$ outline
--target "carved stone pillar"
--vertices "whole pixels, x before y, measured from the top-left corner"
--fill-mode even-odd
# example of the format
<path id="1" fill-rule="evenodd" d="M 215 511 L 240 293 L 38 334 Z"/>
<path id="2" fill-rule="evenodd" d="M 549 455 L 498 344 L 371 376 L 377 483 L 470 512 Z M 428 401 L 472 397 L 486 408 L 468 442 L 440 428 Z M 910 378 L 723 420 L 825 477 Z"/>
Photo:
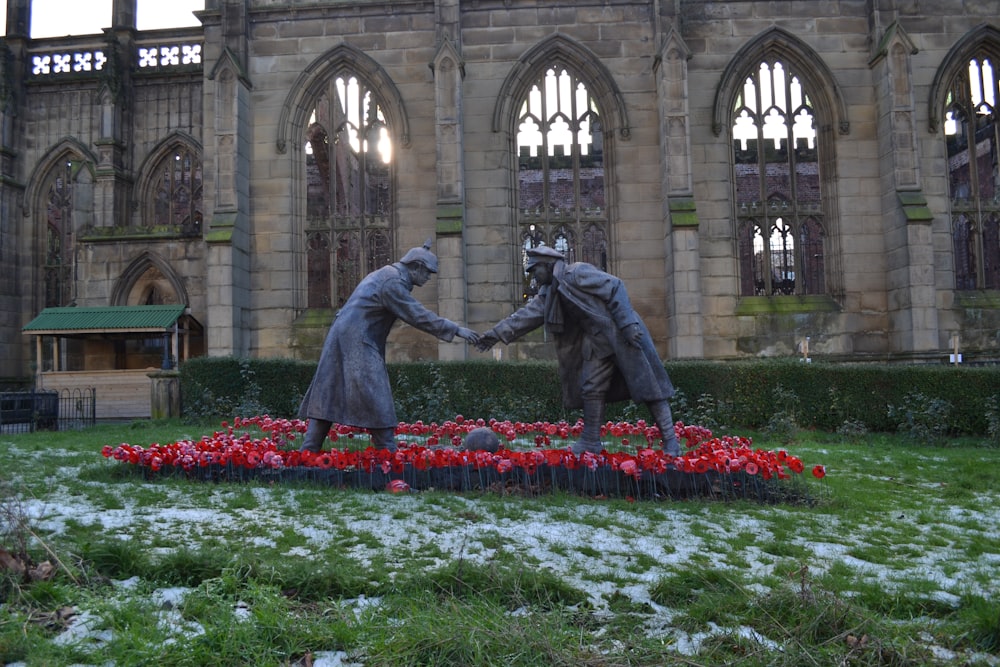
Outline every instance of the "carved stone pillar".
<path id="1" fill-rule="evenodd" d="M 248 355 L 250 348 L 250 288 L 249 161 L 252 137 L 250 122 L 250 83 L 246 75 L 245 53 L 248 27 L 246 0 L 222 0 L 219 13 L 203 14 L 206 33 L 205 43 L 224 44 L 225 48 L 207 55 L 206 63 L 215 62 L 210 68 L 206 66 L 204 120 L 205 152 L 203 162 L 203 197 L 206 224 L 204 234 L 208 246 L 207 301 L 208 320 L 206 329 L 209 356 Z M 219 34 L 218 39 L 210 39 L 213 33 Z"/>
<path id="2" fill-rule="evenodd" d="M 94 225 L 98 227 L 125 227 L 131 225 L 131 165 L 126 163 L 129 154 L 126 149 L 131 139 L 132 86 L 131 82 L 132 64 L 131 59 L 135 49 L 135 28 L 136 0 L 115 0 L 113 7 L 113 24 L 107 35 L 105 54 L 107 59 L 102 70 L 98 98 L 100 102 L 99 132 L 95 144 L 98 155 L 95 179 Z"/>
<path id="3" fill-rule="evenodd" d="M 704 354 L 698 217 L 692 187 L 692 165 L 687 82 L 687 64 L 690 54 L 682 39 L 673 29 L 665 36 L 655 72 L 658 98 L 661 157 L 663 167 L 662 186 L 666 267 L 665 273 L 669 282 L 666 292 L 670 358 L 701 358 Z"/>
<path id="4" fill-rule="evenodd" d="M 881 169 L 887 257 L 891 350 L 898 352 L 920 353 L 940 349 L 940 336 L 936 303 L 934 252 L 931 228 L 933 217 L 921 188 L 916 132 L 915 108 L 910 59 L 916 49 L 901 26 L 893 22 L 887 29 L 871 62 L 877 84 L 879 154 L 884 164 Z"/>
<path id="5" fill-rule="evenodd" d="M 467 317 L 467 302 L 463 226 L 465 214 L 462 108 L 462 83 L 464 76 L 464 64 L 460 56 L 459 0 L 438 0 L 436 7 L 439 47 L 431 67 L 434 73 L 437 182 L 436 251 L 439 258 L 439 272 L 437 276 L 438 302 L 438 314 L 464 325 Z M 439 360 L 465 359 L 468 353 L 467 345 L 441 342 L 439 346 Z"/>
<path id="6" fill-rule="evenodd" d="M 0 375 L 11 377 L 27 376 L 31 350 L 18 329 L 28 322 L 22 317 L 26 309 L 31 313 L 30 290 L 32 272 L 28 269 L 31 259 L 30 234 L 19 233 L 17 226 L 24 224 L 22 201 L 24 193 L 24 166 L 18 160 L 24 138 L 21 127 L 26 52 L 31 3 L 27 0 L 7 0 L 7 36 L 0 50 L 0 265 L 8 269 L 0 273 L 0 320 L 13 325 L 0 328 Z"/>

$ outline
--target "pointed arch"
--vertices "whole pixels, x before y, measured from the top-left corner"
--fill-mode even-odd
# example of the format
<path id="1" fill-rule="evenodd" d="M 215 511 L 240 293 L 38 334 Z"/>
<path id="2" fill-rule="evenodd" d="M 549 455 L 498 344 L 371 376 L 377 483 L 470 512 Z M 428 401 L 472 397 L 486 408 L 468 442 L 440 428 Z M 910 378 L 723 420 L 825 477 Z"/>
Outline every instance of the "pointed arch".
<path id="1" fill-rule="evenodd" d="M 95 177 L 98 156 L 77 139 L 70 137 L 66 137 L 52 146 L 37 162 L 28 179 L 28 185 L 24 192 L 23 213 L 24 217 L 29 217 L 31 213 L 40 204 L 38 198 L 43 196 L 40 191 L 44 184 L 45 179 L 53 167 L 67 158 L 71 157 L 90 173 L 91 179 Z"/>
<path id="2" fill-rule="evenodd" d="M 528 50 L 511 70 L 501 87 L 494 110 L 492 124 L 493 133 L 503 131 L 506 124 L 513 135 L 517 112 L 513 107 L 522 101 L 539 75 L 541 70 L 562 64 L 578 72 L 582 78 L 586 79 L 591 93 L 598 101 L 606 117 L 605 125 L 608 137 L 616 135 L 625 140 L 630 139 L 630 128 L 624 99 L 610 72 L 593 52 L 565 35 L 555 34 Z"/>
<path id="3" fill-rule="evenodd" d="M 793 34 L 781 28 L 775 27 L 762 33 L 748 43 L 735 54 L 724 71 L 715 95 L 712 129 L 716 136 L 720 135 L 729 123 L 730 104 L 738 92 L 751 68 L 757 67 L 764 58 L 775 57 L 785 62 L 798 73 L 816 98 L 816 106 L 820 113 L 821 127 L 836 127 L 840 134 L 849 134 L 849 123 L 846 104 L 839 85 L 831 70 L 811 47 Z"/>
<path id="4" fill-rule="evenodd" d="M 167 261 L 155 253 L 148 251 L 144 251 L 127 266 L 116 281 L 112 289 L 110 305 L 114 306 L 137 305 L 142 304 L 129 302 L 136 287 L 144 280 L 151 280 L 150 271 L 158 273 L 160 277 L 156 282 L 168 285 L 172 293 L 162 302 L 189 305 L 189 299 L 183 282 Z"/>
<path id="5" fill-rule="evenodd" d="M 590 50 L 563 35 L 555 34 L 528 50 L 507 76 L 498 95 L 493 118 L 493 131 L 509 137 L 511 186 L 514 194 L 511 226 L 513 276 L 521 276 L 512 287 L 515 303 L 530 298 L 537 290 L 526 270 L 526 251 L 541 244 L 560 250 L 569 261 L 585 261 L 608 271 L 613 260 L 613 222 L 614 198 L 613 165 L 616 139 L 628 140 L 631 131 L 623 98 L 610 72 Z"/>
<path id="6" fill-rule="evenodd" d="M 449 61 L 458 69 L 462 78 L 465 76 L 465 62 L 458 52 L 453 44 L 449 40 L 443 41 L 430 64 L 431 69 L 436 73 L 440 68 L 444 62 Z"/>
<path id="7" fill-rule="evenodd" d="M 312 103 L 322 92 L 328 81 L 343 72 L 349 71 L 352 75 L 363 77 L 370 88 L 376 91 L 382 99 L 387 122 L 403 148 L 410 146 L 410 135 L 408 119 L 400 92 L 385 70 L 370 56 L 346 44 L 341 44 L 329 50 L 309 64 L 299 75 L 293 83 L 282 106 L 277 125 L 276 147 L 279 153 L 286 153 L 289 136 L 298 138 L 304 135 Z"/>
<path id="8" fill-rule="evenodd" d="M 939 67 L 936 73 L 930 89 L 928 116 L 928 131 L 934 134 L 938 131 L 952 82 L 977 54 L 986 54 L 1000 65 L 1000 29 L 990 24 L 982 24 L 969 32 L 951 48 Z"/>
<path id="9" fill-rule="evenodd" d="M 46 307 L 68 306 L 76 297 L 76 239 L 79 232 L 93 224 L 95 168 L 97 156 L 73 137 L 67 137 L 51 147 L 33 169 L 24 196 L 23 209 L 25 217 L 33 220 L 31 225 L 34 237 L 33 262 L 40 272 L 40 279 L 33 282 L 37 298 Z"/>
<path id="10" fill-rule="evenodd" d="M 930 91 L 929 130 L 938 134 L 943 142 L 948 184 L 955 288 L 962 291 L 981 290 L 1000 290 L 1000 211 L 996 205 L 1000 195 L 1000 178 L 996 158 L 1000 145 L 997 132 L 1000 121 L 1000 31 L 994 25 L 982 24 L 968 33 L 953 46 L 937 71 Z"/>
<path id="11" fill-rule="evenodd" d="M 221 72 L 225 70 L 231 71 L 248 89 L 252 89 L 252 84 L 243 67 L 238 56 L 227 46 L 223 48 L 222 53 L 211 70 L 208 76 L 208 80 L 214 80 L 219 77 Z"/>
<path id="12" fill-rule="evenodd" d="M 155 177 L 154 173 L 156 164 L 170 153 L 176 146 L 183 146 L 192 150 L 200 156 L 202 152 L 202 145 L 192 136 L 182 131 L 172 131 L 152 148 L 139 170 L 136 181 L 137 189 L 140 193 L 147 191 Z"/>
<path id="13" fill-rule="evenodd" d="M 136 183 L 136 195 L 143 204 L 140 226 L 176 225 L 191 232 L 200 231 L 202 219 L 202 146 L 195 138 L 183 132 L 173 131 L 152 149 L 139 170 Z M 178 170 L 170 169 L 171 175 L 177 170 L 176 183 L 172 175 L 169 183 L 164 183 L 164 166 L 170 158 L 182 163 Z M 182 210 L 176 210 L 179 200 Z"/>
<path id="14" fill-rule="evenodd" d="M 291 140 L 291 178 L 295 192 L 291 201 L 290 230 L 297 243 L 294 265 L 296 284 L 293 308 L 300 310 L 336 308 L 345 301 L 366 273 L 392 262 L 396 221 L 396 155 L 399 145 L 409 145 L 408 122 L 400 92 L 379 64 L 353 47 L 338 45 L 310 64 L 294 83 L 280 114 L 277 149 L 285 153 Z"/>
<path id="15" fill-rule="evenodd" d="M 712 131 L 728 138 L 732 151 L 733 215 L 739 273 L 739 298 L 796 295 L 842 294 L 836 164 L 836 134 L 849 132 L 845 102 L 831 71 L 807 44 L 781 28 L 771 28 L 748 43 L 730 61 L 717 88 Z"/>

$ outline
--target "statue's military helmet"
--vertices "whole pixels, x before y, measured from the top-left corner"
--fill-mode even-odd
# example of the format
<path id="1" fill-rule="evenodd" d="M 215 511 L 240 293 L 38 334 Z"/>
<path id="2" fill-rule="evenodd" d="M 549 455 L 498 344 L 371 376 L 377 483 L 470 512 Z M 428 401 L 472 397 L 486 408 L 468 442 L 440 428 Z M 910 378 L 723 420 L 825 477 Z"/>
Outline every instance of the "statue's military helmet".
<path id="1" fill-rule="evenodd" d="M 541 245 L 536 247 L 526 250 L 527 259 L 525 268 L 528 272 L 536 265 L 540 263 L 553 263 L 560 260 L 565 261 L 565 256 L 560 252 L 548 246 Z"/>
<path id="2" fill-rule="evenodd" d="M 426 267 L 432 273 L 438 273 L 438 260 L 435 254 L 430 251 L 432 240 L 428 239 L 423 246 L 412 248 L 399 260 L 402 264 L 419 263 Z"/>

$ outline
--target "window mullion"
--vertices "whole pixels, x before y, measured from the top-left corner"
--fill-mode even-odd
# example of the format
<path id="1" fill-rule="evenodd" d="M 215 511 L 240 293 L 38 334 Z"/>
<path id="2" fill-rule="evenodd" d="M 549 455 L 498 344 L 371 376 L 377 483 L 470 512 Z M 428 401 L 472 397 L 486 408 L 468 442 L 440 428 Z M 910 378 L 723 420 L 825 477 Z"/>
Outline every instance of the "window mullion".
<path id="1" fill-rule="evenodd" d="M 542 175 L 541 181 L 542 185 L 542 218 L 546 243 L 551 243 L 552 213 L 550 206 L 550 169 L 549 154 L 550 146 L 549 142 L 551 125 L 550 112 L 548 105 L 548 95 L 546 78 L 547 74 L 543 72 L 538 84 L 541 91 L 540 101 L 541 111 L 540 123 L 541 137 L 541 144 L 539 151 Z"/>
<path id="2" fill-rule="evenodd" d="M 783 221 L 787 228 L 792 240 L 792 265 L 794 273 L 793 293 L 798 294 L 804 293 L 804 282 L 802 278 L 805 270 L 800 252 L 796 252 L 796 244 L 801 242 L 800 221 L 797 213 L 798 189 L 796 154 L 794 110 L 791 108 L 792 98 L 791 84 L 794 79 L 791 72 L 786 72 L 785 81 L 785 98 L 787 103 L 786 118 L 787 166 L 789 173 L 789 208 L 783 215 Z"/>
<path id="3" fill-rule="evenodd" d="M 979 81 L 972 81 L 970 67 L 969 94 L 967 102 L 970 108 L 967 115 L 968 135 L 967 145 L 969 170 L 969 186 L 973 220 L 973 239 L 975 256 L 976 284 L 980 287 L 985 287 L 986 274 L 984 256 L 984 220 L 982 208 L 978 168 L 978 140 L 979 114 L 977 105 L 973 101 L 972 91 L 978 89 L 981 97 L 985 92 L 983 77 L 983 58 L 976 58 L 976 70 Z"/>
<path id="4" fill-rule="evenodd" d="M 577 244 L 583 241 L 583 231 L 581 222 L 580 205 L 582 195 L 581 190 L 580 156 L 581 157 L 580 116 L 577 106 L 577 87 L 579 83 L 576 76 L 570 76 L 570 93 L 569 97 L 570 107 L 570 128 L 573 140 L 571 144 L 571 166 L 573 173 L 573 212 L 572 216 L 575 230 Z"/>
<path id="5" fill-rule="evenodd" d="M 755 85 L 756 109 L 757 117 L 756 121 L 758 152 L 758 198 L 760 202 L 762 219 L 760 225 L 763 244 L 763 251 L 761 255 L 763 286 L 764 294 L 768 295 L 772 294 L 772 265 L 770 253 L 771 222 L 768 217 L 767 208 L 767 155 L 766 139 L 764 131 L 764 102 L 762 92 L 761 71 L 758 67 L 755 77 Z"/>

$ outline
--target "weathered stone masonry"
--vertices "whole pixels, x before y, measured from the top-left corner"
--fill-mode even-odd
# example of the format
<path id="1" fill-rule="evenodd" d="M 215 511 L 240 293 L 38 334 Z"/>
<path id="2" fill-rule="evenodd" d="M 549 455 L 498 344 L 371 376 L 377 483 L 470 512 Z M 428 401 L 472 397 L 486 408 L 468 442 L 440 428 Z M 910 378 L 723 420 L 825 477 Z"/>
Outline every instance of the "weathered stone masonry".
<path id="1" fill-rule="evenodd" d="M 28 375 L 35 351 L 20 329 L 48 305 L 186 304 L 205 332 L 199 349 L 210 355 L 315 357 L 340 294 L 368 270 L 433 237 L 442 270 L 416 297 L 445 316 L 482 331 L 515 309 L 525 293 L 520 253 L 527 237 L 568 245 L 622 278 L 665 359 L 793 355 L 807 336 L 812 356 L 861 361 L 945 361 L 957 334 L 967 361 L 997 359 L 1000 324 L 1000 183 L 995 105 L 1000 63 L 1000 23 L 994 2 L 864 0 L 801 2 L 650 0 L 433 0 L 356 1 L 207 0 L 200 28 L 137 32 L 134 0 L 116 0 L 104 35 L 31 40 L 29 0 L 9 0 L 0 96 L 0 377 Z M 442 343 L 403 327 L 390 338 L 389 359 L 460 359 L 479 355 L 462 343 Z M 980 105 L 975 141 L 963 140 L 955 91 Z M 503 351 L 504 359 L 551 355 L 540 333 Z M 550 69 L 558 85 L 574 82 L 566 98 L 542 98 Z M 523 131 L 534 123 L 545 155 L 531 155 Z M 978 93 L 962 83 L 978 72 L 988 84 Z M 565 144 L 549 131 L 562 122 L 571 133 Z M 348 107 L 358 90 L 360 116 Z"/>

